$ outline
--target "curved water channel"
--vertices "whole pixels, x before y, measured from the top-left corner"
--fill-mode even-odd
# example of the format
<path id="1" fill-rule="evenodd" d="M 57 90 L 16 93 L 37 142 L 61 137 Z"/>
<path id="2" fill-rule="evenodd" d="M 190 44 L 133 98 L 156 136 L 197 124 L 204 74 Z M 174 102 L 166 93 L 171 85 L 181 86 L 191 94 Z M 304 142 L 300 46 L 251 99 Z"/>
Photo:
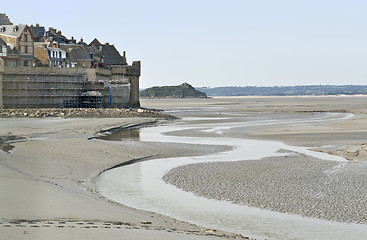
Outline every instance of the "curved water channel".
<path id="1" fill-rule="evenodd" d="M 155 212 L 188 222 L 211 228 L 234 232 L 247 236 L 259 239 L 363 239 L 367 234 L 367 225 L 341 223 L 309 218 L 234 204 L 226 201 L 218 201 L 196 196 L 192 193 L 185 192 L 171 185 L 167 184 L 162 180 L 162 176 L 171 169 L 182 165 L 200 162 L 254 160 L 270 156 L 277 156 L 287 154 L 278 152 L 280 148 L 309 155 L 320 159 L 336 161 L 347 161 L 343 158 L 318 152 L 311 151 L 304 147 L 289 146 L 280 142 L 221 137 L 185 137 L 164 135 L 163 133 L 195 129 L 199 131 L 213 132 L 219 135 L 229 129 L 248 126 L 257 126 L 273 124 L 293 124 L 320 121 L 331 121 L 350 118 L 354 115 L 338 113 L 329 114 L 325 113 L 298 118 L 259 119 L 253 116 L 244 121 L 216 123 L 208 123 L 216 117 L 199 118 L 195 117 L 186 117 L 181 122 L 168 126 L 162 126 L 140 129 L 139 141 L 168 142 L 207 145 L 229 145 L 235 147 L 230 151 L 203 156 L 160 159 L 135 163 L 107 171 L 100 175 L 97 182 L 97 186 L 101 194 L 112 200 L 134 208 Z M 228 116 L 220 116 L 222 120 Z"/>

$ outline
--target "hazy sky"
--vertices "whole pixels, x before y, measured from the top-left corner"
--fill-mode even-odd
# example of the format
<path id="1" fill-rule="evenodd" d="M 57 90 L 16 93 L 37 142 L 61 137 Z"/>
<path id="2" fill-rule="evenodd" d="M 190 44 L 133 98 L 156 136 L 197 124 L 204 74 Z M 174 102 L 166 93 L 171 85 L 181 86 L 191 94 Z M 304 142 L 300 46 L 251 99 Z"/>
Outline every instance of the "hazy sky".
<path id="1" fill-rule="evenodd" d="M 258 86 L 328 84 L 367 84 L 367 0 L 229 0 L 225 1 L 207 0 L 176 0 L 84 1 L 39 1 L 18 0 L 15 4 L 10 3 L 2 4 L 0 12 L 5 12 L 13 23 L 30 25 L 38 23 L 48 28 L 50 26 L 61 30 L 66 37 L 82 38 L 88 43 L 95 38 L 104 43 L 114 44 L 119 51 L 126 51 L 129 64 L 135 60 L 142 60 L 141 88 L 162 85 L 176 85 L 187 82 L 195 86 Z"/>

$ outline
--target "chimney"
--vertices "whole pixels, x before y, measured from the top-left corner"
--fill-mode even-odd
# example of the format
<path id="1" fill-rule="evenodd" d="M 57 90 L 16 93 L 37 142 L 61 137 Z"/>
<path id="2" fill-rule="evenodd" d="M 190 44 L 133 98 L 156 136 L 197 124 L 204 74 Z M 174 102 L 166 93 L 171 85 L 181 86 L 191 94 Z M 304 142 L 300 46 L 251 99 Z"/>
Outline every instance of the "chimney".
<path id="1" fill-rule="evenodd" d="M 126 53 L 127 52 L 123 51 L 123 56 L 122 57 L 125 65 L 126 63 L 127 65 Z"/>
<path id="2" fill-rule="evenodd" d="M 54 27 L 49 27 L 49 30 L 50 32 L 55 34 L 56 33 L 56 29 L 52 28 Z"/>
<path id="3" fill-rule="evenodd" d="M 57 33 L 58 35 L 62 35 L 62 31 L 60 29 Z"/>
<path id="4" fill-rule="evenodd" d="M 37 22 L 36 27 L 39 27 L 39 24 Z"/>
<path id="5" fill-rule="evenodd" d="M 108 41 L 107 43 L 104 44 L 108 46 L 109 46 L 109 45 Z"/>
<path id="6" fill-rule="evenodd" d="M 81 42 L 83 43 L 83 38 L 81 38 L 80 41 Z"/>
<path id="7" fill-rule="evenodd" d="M 58 48 L 58 42 L 54 41 L 52 45 L 52 48 Z"/>

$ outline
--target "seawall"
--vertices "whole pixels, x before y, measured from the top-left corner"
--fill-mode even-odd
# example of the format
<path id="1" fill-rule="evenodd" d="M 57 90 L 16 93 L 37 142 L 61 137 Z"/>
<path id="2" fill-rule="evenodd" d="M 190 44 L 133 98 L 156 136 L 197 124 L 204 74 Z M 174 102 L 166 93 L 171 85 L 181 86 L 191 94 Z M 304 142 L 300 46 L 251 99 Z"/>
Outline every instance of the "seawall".
<path id="1" fill-rule="evenodd" d="M 10 67 L 4 66 L 4 62 L 0 58 L 0 108 L 59 108 L 82 107 L 115 107 L 119 108 L 134 107 L 140 107 L 139 96 L 140 61 L 137 66 L 113 66 L 109 69 L 62 68 L 38 67 Z"/>

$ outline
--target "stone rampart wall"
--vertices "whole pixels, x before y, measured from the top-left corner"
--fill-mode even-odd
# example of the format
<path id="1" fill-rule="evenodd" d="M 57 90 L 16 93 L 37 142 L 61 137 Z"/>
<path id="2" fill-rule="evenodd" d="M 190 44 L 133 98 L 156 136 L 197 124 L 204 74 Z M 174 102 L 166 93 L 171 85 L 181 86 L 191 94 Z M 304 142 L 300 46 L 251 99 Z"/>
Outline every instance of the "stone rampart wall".
<path id="1" fill-rule="evenodd" d="M 0 73 L 2 76 L 2 100 L 3 108 L 60 108 L 78 106 L 79 97 L 85 88 L 87 83 L 86 73 L 75 69 L 40 68 L 9 67 L 5 67 L 3 73 Z"/>
<path id="2" fill-rule="evenodd" d="M 98 96 L 98 91 L 102 96 L 102 107 L 116 107 L 120 108 L 131 107 L 140 107 L 139 98 L 136 98 L 136 93 L 138 93 L 138 85 L 135 83 L 139 81 L 139 76 L 134 75 L 133 69 L 129 69 L 121 76 L 122 68 L 115 71 L 108 69 L 92 69 L 70 68 L 50 68 L 8 67 L 4 67 L 4 63 L 0 58 L 0 108 L 55 108 L 76 107 L 80 107 L 81 95 L 85 103 L 85 96 Z M 100 86 L 102 81 L 102 87 L 91 89 L 95 85 Z M 88 91 L 93 91 L 92 95 L 87 94 Z M 131 93 L 134 93 L 133 98 L 131 98 Z M 131 89 L 136 86 L 137 89 Z"/>

